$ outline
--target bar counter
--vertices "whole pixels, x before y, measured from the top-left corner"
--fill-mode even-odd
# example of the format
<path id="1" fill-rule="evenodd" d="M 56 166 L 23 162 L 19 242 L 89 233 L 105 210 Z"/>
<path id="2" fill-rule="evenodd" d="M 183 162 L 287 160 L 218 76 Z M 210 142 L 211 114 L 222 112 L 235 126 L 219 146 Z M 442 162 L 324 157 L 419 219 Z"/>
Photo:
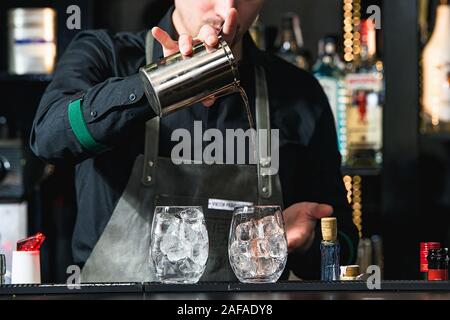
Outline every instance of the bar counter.
<path id="1" fill-rule="evenodd" d="M 170 300 L 450 300 L 450 281 L 433 282 L 421 281 L 383 281 L 380 289 L 369 290 L 366 283 L 361 281 L 343 282 L 326 282 L 294 281 L 271 284 L 214 283 L 200 283 L 193 285 L 168 285 L 156 283 L 120 283 L 98 284 L 81 284 L 79 289 L 70 289 L 64 284 L 52 285 L 48 284 L 38 285 L 10 285 L 0 286 L 0 300 L 17 300 L 26 299 L 39 300 L 70 299 L 74 300 L 83 299 L 93 300 L 97 299 Z"/>

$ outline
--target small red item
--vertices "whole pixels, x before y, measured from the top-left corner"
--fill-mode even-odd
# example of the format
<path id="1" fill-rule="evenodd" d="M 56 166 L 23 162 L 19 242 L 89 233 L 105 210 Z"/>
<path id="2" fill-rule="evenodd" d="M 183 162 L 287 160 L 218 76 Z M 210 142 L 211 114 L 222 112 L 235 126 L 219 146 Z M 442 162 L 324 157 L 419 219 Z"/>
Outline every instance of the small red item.
<path id="1" fill-rule="evenodd" d="M 17 251 L 39 251 L 41 246 L 45 239 L 45 235 L 39 232 L 35 235 L 18 241 L 17 244 Z"/>
<path id="2" fill-rule="evenodd" d="M 428 254 L 428 250 L 435 249 L 440 249 L 441 247 L 441 243 L 437 242 L 421 242 L 420 245 L 420 272 L 424 273 L 428 272 L 428 263 L 427 258 Z"/>
<path id="3" fill-rule="evenodd" d="M 448 280 L 448 270 L 442 269 L 432 270 L 434 269 L 429 269 L 428 272 L 428 280 L 431 281 L 444 281 Z"/>

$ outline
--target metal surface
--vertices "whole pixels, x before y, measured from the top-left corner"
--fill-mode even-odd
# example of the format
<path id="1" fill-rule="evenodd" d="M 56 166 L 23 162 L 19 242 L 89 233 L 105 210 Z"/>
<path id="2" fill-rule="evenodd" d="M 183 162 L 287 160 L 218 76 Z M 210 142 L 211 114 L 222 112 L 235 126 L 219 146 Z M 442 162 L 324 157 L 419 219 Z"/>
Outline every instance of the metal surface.
<path id="1" fill-rule="evenodd" d="M 180 53 L 161 59 L 155 63 L 145 66 L 140 69 L 140 76 L 143 83 L 144 89 L 151 106 L 157 115 L 162 117 L 175 111 L 198 102 L 208 97 L 217 96 L 221 96 L 230 93 L 237 92 L 237 86 L 240 84 L 237 66 L 231 50 L 225 41 L 219 36 L 219 47 L 213 51 L 208 51 L 203 43 L 195 45 L 193 49 L 193 54 L 189 57 L 183 57 Z"/>

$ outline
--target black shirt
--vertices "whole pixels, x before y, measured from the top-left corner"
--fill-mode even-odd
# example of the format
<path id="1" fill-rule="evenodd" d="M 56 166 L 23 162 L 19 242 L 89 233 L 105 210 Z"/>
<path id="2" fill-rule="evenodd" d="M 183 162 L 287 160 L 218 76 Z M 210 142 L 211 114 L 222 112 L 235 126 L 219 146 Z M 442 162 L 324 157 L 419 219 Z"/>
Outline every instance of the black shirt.
<path id="1" fill-rule="evenodd" d="M 139 68 L 145 65 L 145 37 L 148 30 L 137 33 L 124 33 L 112 34 L 104 30 L 94 30 L 79 33 L 58 62 L 53 79 L 42 98 L 34 122 L 30 143 L 35 154 L 50 163 L 72 163 L 75 167 L 78 212 L 73 239 L 73 251 L 75 262 L 82 265 L 87 259 L 105 227 L 127 183 L 135 158 L 144 151 L 144 123 L 154 116 L 142 88 L 138 73 Z M 247 33 L 244 39 L 243 60 L 239 67 L 242 85 L 249 96 L 253 115 L 255 111 L 254 64 L 264 66 L 266 73 L 271 111 L 271 126 L 280 131 L 280 163 L 279 172 L 285 207 L 301 201 L 327 203 L 334 207 L 342 237 L 343 259 L 345 264 L 356 244 L 357 235 L 352 219 L 340 170 L 341 157 L 338 151 L 334 120 L 328 101 L 321 87 L 314 77 L 273 55 L 258 50 Z M 249 125 L 239 95 L 231 95 L 219 99 L 212 108 L 206 108 L 200 104 L 176 112 L 162 119 L 160 137 L 160 156 L 169 156 L 174 143 L 170 140 L 172 131 L 182 127 L 192 132 L 194 120 L 202 121 L 203 129 L 216 128 L 223 132 L 227 129 L 247 129 Z M 83 99 L 82 109 L 87 128 L 96 141 L 108 147 L 108 151 L 92 152 L 83 148 L 71 128 L 68 117 L 68 104 L 79 98 Z M 320 230 L 318 227 L 313 247 L 306 253 L 295 252 L 289 256 L 288 265 L 296 274 L 304 278 L 318 278 L 320 269 Z M 172 8 L 158 25 L 176 37 L 176 32 L 171 19 Z M 155 42 L 153 59 L 163 56 L 162 47 Z"/>

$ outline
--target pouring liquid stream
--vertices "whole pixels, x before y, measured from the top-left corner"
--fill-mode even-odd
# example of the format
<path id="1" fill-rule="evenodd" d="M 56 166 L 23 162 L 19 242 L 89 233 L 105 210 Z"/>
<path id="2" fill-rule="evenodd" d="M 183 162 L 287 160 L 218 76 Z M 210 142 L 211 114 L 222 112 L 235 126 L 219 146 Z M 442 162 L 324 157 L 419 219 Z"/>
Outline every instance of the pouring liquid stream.
<path id="1" fill-rule="evenodd" d="M 251 111 L 248 97 L 245 91 L 242 86 L 238 84 L 236 87 L 240 95 L 243 102 L 244 111 L 245 111 L 249 125 L 251 133 L 251 139 L 250 143 L 249 158 L 251 155 L 250 153 L 253 149 L 253 158 L 256 162 L 258 160 L 257 155 L 256 134 L 256 130 L 253 117 Z"/>
<path id="2" fill-rule="evenodd" d="M 249 101 L 248 96 L 245 91 L 243 87 L 238 83 L 236 86 L 237 91 L 240 95 L 243 102 L 244 110 L 247 116 L 248 121 L 251 132 L 251 140 L 250 144 L 253 150 L 253 155 L 255 160 L 257 159 L 256 154 L 256 130 L 253 117 L 251 113 Z M 223 30 L 224 24 L 223 22 L 218 33 L 219 36 L 223 36 Z"/>

